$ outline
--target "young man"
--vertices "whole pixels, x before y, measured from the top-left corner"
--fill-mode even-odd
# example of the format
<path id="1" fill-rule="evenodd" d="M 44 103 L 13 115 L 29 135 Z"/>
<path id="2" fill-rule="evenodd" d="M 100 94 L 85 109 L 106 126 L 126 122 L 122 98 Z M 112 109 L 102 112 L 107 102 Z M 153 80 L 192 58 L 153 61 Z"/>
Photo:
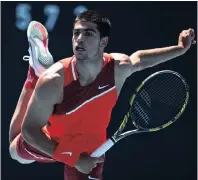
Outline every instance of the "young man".
<path id="1" fill-rule="evenodd" d="M 118 53 L 105 54 L 104 50 L 108 43 L 111 25 L 109 19 L 100 15 L 93 11 L 85 11 L 77 17 L 74 23 L 72 42 L 74 55 L 70 57 L 53 64 L 53 59 L 48 50 L 48 37 L 46 29 L 39 22 L 33 22 L 29 25 L 28 32 L 28 40 L 30 43 L 30 66 L 27 79 L 21 95 L 10 126 L 10 153 L 12 158 L 17 160 L 22 163 L 30 163 L 35 161 L 44 162 L 52 162 L 57 161 L 65 163 L 65 179 L 70 180 L 97 179 L 102 179 L 102 172 L 104 157 L 98 158 L 92 158 L 88 155 L 92 152 L 106 140 L 106 129 L 109 123 L 111 113 L 121 89 L 127 77 L 134 72 L 156 65 L 184 54 L 195 42 L 194 29 L 183 30 L 180 34 L 178 44 L 173 46 L 148 50 L 141 50 L 134 53 L 130 56 Z"/>

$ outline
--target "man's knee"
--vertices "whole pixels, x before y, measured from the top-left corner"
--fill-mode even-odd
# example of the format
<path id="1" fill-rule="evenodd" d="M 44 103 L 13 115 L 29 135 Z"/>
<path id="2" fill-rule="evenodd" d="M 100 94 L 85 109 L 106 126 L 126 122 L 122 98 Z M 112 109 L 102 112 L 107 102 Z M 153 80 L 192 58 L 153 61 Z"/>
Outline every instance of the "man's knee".
<path id="1" fill-rule="evenodd" d="M 9 147 L 9 151 L 11 158 L 17 161 L 22 164 L 29 164 L 34 162 L 34 160 L 28 160 L 23 158 L 18 155 L 17 150 L 17 143 L 19 136 L 19 134 L 11 143 Z"/>

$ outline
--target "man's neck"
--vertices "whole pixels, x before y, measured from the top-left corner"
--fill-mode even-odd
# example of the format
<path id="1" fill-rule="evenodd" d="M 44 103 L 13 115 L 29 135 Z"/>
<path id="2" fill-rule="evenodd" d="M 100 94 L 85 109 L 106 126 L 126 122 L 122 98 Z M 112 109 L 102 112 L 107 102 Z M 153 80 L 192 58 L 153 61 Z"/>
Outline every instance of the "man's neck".
<path id="1" fill-rule="evenodd" d="M 85 86 L 93 82 L 102 69 L 103 65 L 103 56 L 102 56 L 86 61 L 77 61 L 77 69 L 79 76 L 80 82 L 82 86 Z"/>

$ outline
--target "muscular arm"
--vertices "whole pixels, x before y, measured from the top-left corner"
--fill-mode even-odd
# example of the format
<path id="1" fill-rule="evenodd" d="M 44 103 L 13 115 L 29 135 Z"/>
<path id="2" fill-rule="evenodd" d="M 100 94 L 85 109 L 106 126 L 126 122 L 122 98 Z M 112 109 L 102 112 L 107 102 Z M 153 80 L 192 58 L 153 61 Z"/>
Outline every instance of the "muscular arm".
<path id="1" fill-rule="evenodd" d="M 22 91 L 17 104 L 15 111 L 10 124 L 9 137 L 9 142 L 11 143 L 18 134 L 21 133 L 21 126 L 27 107 L 27 105 L 32 94 L 33 90 L 34 89 L 23 87 Z"/>
<path id="2" fill-rule="evenodd" d="M 193 39 L 195 38 L 195 34 L 193 29 L 187 29 L 189 30 L 184 30 L 180 33 L 178 41 L 178 45 L 161 48 L 150 49 L 146 50 L 140 50 L 134 53 L 129 57 L 128 56 L 117 53 L 112 53 L 112 54 L 114 58 L 115 59 L 119 61 L 115 64 L 115 73 L 118 80 L 121 76 L 124 80 L 125 79 L 132 74 L 131 73 L 150 67 L 151 67 L 182 55 L 191 47 L 191 44 L 195 44 L 197 42 Z M 124 64 L 123 62 L 122 64 L 123 60 L 124 58 Z M 122 57 L 120 59 L 119 55 L 120 56 Z"/>
<path id="3" fill-rule="evenodd" d="M 171 46 L 169 47 L 152 49 L 148 50 L 141 50 L 134 53 L 130 56 L 124 54 L 118 53 L 111 53 L 111 56 L 114 58 L 115 62 L 115 80 L 117 92 L 119 94 L 124 83 L 127 77 L 128 77 L 133 73 L 149 67 L 151 67 L 166 61 L 174 58 L 181 55 L 185 52 L 183 48 L 179 46 Z"/>
<path id="4" fill-rule="evenodd" d="M 27 109 L 22 126 L 22 136 L 26 142 L 33 146 L 42 152 L 52 157 L 53 154 L 57 146 L 56 142 L 52 140 L 49 140 L 41 130 L 42 127 L 46 125 L 48 120 L 51 115 L 52 114 L 54 105 L 60 102 L 61 100 L 63 85 L 63 78 L 57 73 L 51 74 L 53 75 L 47 73 L 39 78 L 39 79 L 36 86 L 28 105 Z"/>
<path id="5" fill-rule="evenodd" d="M 164 62 L 170 60 L 179 56 L 185 53 L 185 49 L 181 46 L 177 45 L 178 46 L 172 46 L 168 47 L 151 49 L 145 50 L 140 50 L 131 55 L 130 58 L 132 65 L 138 67 L 137 71 L 138 70 L 141 70 L 146 68 L 151 67 Z"/>
<path id="6" fill-rule="evenodd" d="M 145 50 L 141 50 L 137 51 L 130 56 L 124 54 L 118 53 L 111 53 L 111 54 L 114 58 L 116 61 L 115 65 L 117 70 L 117 73 L 122 77 L 125 79 L 129 76 L 134 72 L 142 70 L 146 68 L 151 67 L 169 60 L 177 57 L 185 53 L 185 49 L 181 46 L 169 46 L 171 47 L 158 48 Z"/>
<path id="7" fill-rule="evenodd" d="M 138 65 L 138 70 L 144 69 L 145 68 L 154 66 L 161 63 L 177 57 L 184 54 L 191 46 L 191 44 L 195 44 L 197 42 L 193 39 L 195 38 L 195 34 L 193 29 L 189 29 L 187 30 L 183 30 L 180 34 L 178 40 L 178 44 L 174 46 L 171 46 L 162 48 L 158 48 L 146 50 L 140 50 L 131 55 L 130 58 L 132 65 Z"/>

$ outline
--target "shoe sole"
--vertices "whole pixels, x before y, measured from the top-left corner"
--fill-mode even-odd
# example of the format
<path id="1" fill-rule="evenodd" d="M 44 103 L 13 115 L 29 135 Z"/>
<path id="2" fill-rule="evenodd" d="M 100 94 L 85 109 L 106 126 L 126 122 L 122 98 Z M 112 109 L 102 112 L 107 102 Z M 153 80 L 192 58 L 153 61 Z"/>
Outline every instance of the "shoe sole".
<path id="1" fill-rule="evenodd" d="M 31 50 L 33 54 L 33 56 L 34 54 L 37 60 L 38 58 L 38 62 L 35 62 L 34 59 L 32 59 L 33 63 L 33 65 L 39 66 L 39 62 L 42 66 L 47 67 L 51 66 L 54 63 L 53 58 L 51 54 L 48 49 L 48 33 L 45 27 L 40 23 L 36 21 L 32 21 L 29 26 L 27 31 L 27 35 L 28 39 L 32 44 L 30 46 L 32 48 Z M 36 48 L 36 52 L 34 52 L 34 48 L 32 46 L 33 43 Z"/>

